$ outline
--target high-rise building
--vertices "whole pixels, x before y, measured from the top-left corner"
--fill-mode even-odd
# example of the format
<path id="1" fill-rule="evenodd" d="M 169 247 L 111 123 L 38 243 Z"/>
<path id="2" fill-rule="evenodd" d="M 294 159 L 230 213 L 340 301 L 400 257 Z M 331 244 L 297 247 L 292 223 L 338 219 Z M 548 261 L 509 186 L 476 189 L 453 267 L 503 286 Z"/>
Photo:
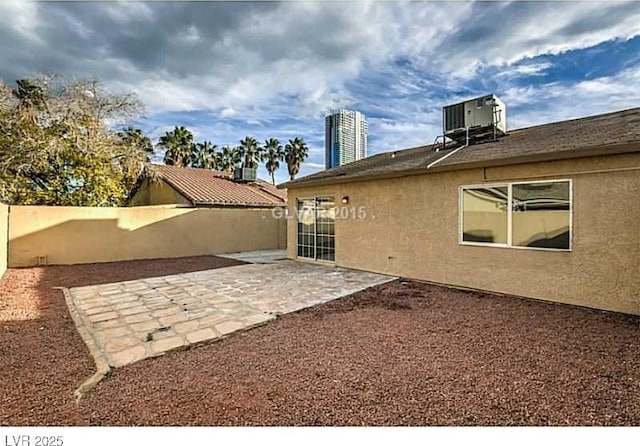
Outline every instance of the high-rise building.
<path id="1" fill-rule="evenodd" d="M 357 111 L 352 110 L 340 109 L 330 114 L 325 117 L 325 163 L 327 169 L 349 163 L 366 157 L 367 153 L 367 146 L 368 124 L 363 114 Z"/>

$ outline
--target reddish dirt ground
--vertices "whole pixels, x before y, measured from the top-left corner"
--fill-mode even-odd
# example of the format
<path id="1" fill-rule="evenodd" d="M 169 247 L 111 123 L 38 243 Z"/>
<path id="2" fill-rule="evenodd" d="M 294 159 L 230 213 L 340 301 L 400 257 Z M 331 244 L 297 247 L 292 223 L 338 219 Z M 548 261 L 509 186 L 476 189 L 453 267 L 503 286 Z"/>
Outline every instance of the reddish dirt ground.
<path id="1" fill-rule="evenodd" d="M 640 425 L 640 318 L 530 300 L 449 289 L 421 283 L 399 281 L 373 288 L 325 305 L 286 316 L 264 326 L 210 344 L 116 369 L 110 378 L 100 384 L 75 407 L 70 393 L 90 372 L 92 363 L 67 314 L 61 292 L 49 290 L 53 286 L 95 283 L 96 274 L 100 281 L 124 280 L 133 277 L 110 272 L 110 268 L 139 273 L 129 261 L 124 269 L 118 264 L 8 271 L 0 286 L 5 304 L 10 294 L 14 307 L 26 296 L 37 296 L 42 314 L 37 321 L 0 322 L 0 350 L 4 362 L 0 382 L 9 402 L 0 407 L 0 424 L 211 425 Z M 153 275 L 163 268 L 144 263 L 140 273 Z"/>
<path id="2" fill-rule="evenodd" d="M 94 364 L 69 315 L 62 292 L 53 287 L 69 287 L 105 283 L 237 265 L 242 263 L 234 260 L 208 256 L 175 259 L 149 260 L 84 265 L 40 267 L 8 270 L 0 281 L 0 386 L 2 397 L 0 408 L 0 425 L 86 424 L 75 404 L 72 391 L 94 372 Z"/>

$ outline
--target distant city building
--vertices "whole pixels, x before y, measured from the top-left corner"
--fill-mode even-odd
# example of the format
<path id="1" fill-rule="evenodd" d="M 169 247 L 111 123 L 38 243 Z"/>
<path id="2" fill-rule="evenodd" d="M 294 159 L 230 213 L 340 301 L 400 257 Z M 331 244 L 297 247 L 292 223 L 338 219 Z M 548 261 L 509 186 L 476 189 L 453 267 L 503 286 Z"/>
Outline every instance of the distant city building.
<path id="1" fill-rule="evenodd" d="M 325 121 L 325 163 L 327 169 L 349 163 L 366 157 L 367 153 L 367 146 L 368 124 L 364 115 L 357 111 L 352 110 L 340 109 L 326 116 Z"/>

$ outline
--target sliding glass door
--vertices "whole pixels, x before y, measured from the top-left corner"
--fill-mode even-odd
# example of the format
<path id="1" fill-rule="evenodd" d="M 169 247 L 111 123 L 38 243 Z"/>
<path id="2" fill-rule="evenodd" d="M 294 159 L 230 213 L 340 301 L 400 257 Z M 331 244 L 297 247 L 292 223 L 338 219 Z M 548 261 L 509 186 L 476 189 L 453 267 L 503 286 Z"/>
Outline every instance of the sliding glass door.
<path id="1" fill-rule="evenodd" d="M 303 258 L 333 262 L 335 261 L 335 201 L 333 197 L 313 197 L 315 198 L 297 199 L 297 256 Z"/>

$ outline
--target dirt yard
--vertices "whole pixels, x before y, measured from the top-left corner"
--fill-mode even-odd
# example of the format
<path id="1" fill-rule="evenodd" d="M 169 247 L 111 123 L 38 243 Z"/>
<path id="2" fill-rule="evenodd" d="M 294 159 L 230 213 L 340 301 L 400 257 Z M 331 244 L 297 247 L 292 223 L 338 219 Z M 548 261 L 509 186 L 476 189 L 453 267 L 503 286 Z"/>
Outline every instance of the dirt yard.
<path id="1" fill-rule="evenodd" d="M 640 425 L 640 318 L 542 302 L 453 290 L 415 282 L 392 282 L 322 306 L 287 315 L 274 322 L 212 344 L 138 363 L 116 370 L 76 406 L 71 395 L 76 385 L 91 374 L 92 362 L 67 313 L 61 292 L 51 287 L 83 285 L 226 266 L 235 263 L 213 257 L 187 259 L 9 270 L 0 284 L 0 386 L 3 392 L 0 424 L 183 425 L 631 425 Z"/>
<path id="2" fill-rule="evenodd" d="M 210 256 L 175 259 L 135 261 L 86 265 L 56 266 L 8 270 L 0 281 L 0 388 L 2 392 L 2 403 L 0 407 L 0 425 L 31 425 L 54 424 L 59 425 L 86 424 L 74 401 L 72 391 L 94 372 L 93 360 L 78 333 L 68 312 L 62 292 L 53 287 L 69 287 L 112 282 L 237 265 L 243 262 Z"/>

